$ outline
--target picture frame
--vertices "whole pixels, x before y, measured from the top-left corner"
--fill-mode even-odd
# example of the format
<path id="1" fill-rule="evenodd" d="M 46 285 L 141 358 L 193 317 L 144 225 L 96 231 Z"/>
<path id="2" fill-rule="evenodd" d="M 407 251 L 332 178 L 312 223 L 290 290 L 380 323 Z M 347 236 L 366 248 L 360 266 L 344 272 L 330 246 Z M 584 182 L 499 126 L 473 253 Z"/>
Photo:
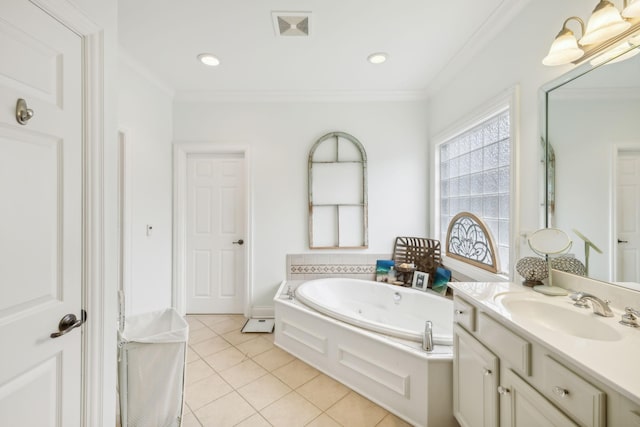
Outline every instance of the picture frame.
<path id="1" fill-rule="evenodd" d="M 415 289 L 419 289 L 417 290 L 425 291 L 428 285 L 429 279 L 429 274 L 425 272 L 418 271 L 414 271 L 411 288 Z"/>

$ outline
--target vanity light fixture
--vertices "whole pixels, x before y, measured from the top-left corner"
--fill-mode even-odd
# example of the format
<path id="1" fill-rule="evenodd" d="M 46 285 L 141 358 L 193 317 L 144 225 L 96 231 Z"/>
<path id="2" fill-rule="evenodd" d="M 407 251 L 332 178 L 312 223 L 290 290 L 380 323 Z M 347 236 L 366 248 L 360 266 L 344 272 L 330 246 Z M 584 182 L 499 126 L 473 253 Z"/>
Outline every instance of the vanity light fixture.
<path id="1" fill-rule="evenodd" d="M 622 12 L 622 16 L 626 18 L 629 18 L 640 17 L 640 0 L 631 0 L 627 6 L 626 6 Z"/>
<path id="2" fill-rule="evenodd" d="M 580 45 L 585 46 L 603 42 L 625 31 L 631 26 L 631 23 L 623 19 L 618 9 L 610 2 L 606 0 L 601 0 L 597 5 L 587 23 L 586 30 L 583 36 L 579 41 Z"/>
<path id="3" fill-rule="evenodd" d="M 373 53 L 367 57 L 367 59 L 370 63 L 375 64 L 381 64 L 385 62 L 388 58 L 389 54 L 382 52 L 376 52 L 378 53 Z"/>
<path id="4" fill-rule="evenodd" d="M 573 16 L 566 19 L 561 30 L 556 37 L 552 44 L 548 54 L 542 61 L 544 65 L 550 66 L 567 64 L 580 58 L 584 55 L 584 51 L 578 46 L 578 43 L 574 33 L 567 27 L 568 21 L 575 20 L 580 24 L 582 34 L 584 34 L 584 22 L 579 17 Z"/>
<path id="5" fill-rule="evenodd" d="M 200 62 L 205 65 L 214 67 L 220 65 L 220 61 L 217 57 L 212 54 L 208 53 L 202 53 L 197 56 L 197 57 Z"/>
<path id="6" fill-rule="evenodd" d="M 624 8 L 622 14 L 610 0 L 600 0 L 593 11 L 586 25 L 579 17 L 573 16 L 565 20 L 561 30 L 554 40 L 548 54 L 542 61 L 546 66 L 562 65 L 577 61 L 582 58 L 586 59 L 614 46 L 617 46 L 616 42 L 621 41 L 640 26 L 638 19 L 640 15 L 640 0 L 624 0 Z M 582 31 L 581 38 L 576 40 L 574 33 L 566 27 L 570 20 L 576 20 L 580 25 Z"/>

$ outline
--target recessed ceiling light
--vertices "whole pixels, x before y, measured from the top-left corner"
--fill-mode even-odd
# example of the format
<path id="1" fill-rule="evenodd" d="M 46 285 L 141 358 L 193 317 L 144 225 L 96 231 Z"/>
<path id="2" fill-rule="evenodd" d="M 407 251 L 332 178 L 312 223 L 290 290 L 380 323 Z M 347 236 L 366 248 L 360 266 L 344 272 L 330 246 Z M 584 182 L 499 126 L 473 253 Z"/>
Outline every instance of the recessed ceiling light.
<path id="1" fill-rule="evenodd" d="M 197 56 L 198 60 L 205 65 L 210 66 L 217 66 L 220 64 L 220 60 L 215 56 L 211 54 L 207 53 L 202 53 Z"/>
<path id="2" fill-rule="evenodd" d="M 368 56 L 367 59 L 370 63 L 375 64 L 381 64 L 385 62 L 388 58 L 388 54 L 383 52 L 377 52 L 379 53 L 374 53 Z"/>

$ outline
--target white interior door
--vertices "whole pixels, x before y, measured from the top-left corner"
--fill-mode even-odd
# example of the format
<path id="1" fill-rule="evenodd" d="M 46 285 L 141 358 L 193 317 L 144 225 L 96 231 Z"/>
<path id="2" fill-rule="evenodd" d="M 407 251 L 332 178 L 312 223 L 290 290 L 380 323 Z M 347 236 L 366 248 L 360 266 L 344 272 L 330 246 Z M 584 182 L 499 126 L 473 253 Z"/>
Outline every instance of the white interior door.
<path id="1" fill-rule="evenodd" d="M 187 313 L 239 313 L 243 312 L 244 293 L 245 249 L 244 243 L 246 226 L 244 169 L 245 165 L 243 154 L 190 154 L 187 159 L 186 270 Z"/>
<path id="2" fill-rule="evenodd" d="M 616 281 L 640 283 L 640 151 L 619 151 L 617 162 L 617 220 L 616 224 L 617 236 L 617 270 Z"/>
<path id="3" fill-rule="evenodd" d="M 0 426 L 80 426 L 82 397 L 81 390 L 81 329 L 74 328 L 58 338 L 51 338 L 63 316 L 69 313 L 81 318 L 82 284 L 82 45 L 81 38 L 30 2 L 23 0 L 1 0 L 0 5 L 0 174 L 0 341 L 2 347 L 0 370 Z M 35 114 L 23 126 L 16 121 L 16 103 L 21 97 Z"/>

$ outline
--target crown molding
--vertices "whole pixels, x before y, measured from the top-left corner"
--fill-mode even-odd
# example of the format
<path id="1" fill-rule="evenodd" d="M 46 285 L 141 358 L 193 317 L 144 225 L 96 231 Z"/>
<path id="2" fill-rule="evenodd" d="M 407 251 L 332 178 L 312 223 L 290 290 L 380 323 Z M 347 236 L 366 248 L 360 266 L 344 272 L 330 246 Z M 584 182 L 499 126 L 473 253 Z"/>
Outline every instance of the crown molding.
<path id="1" fill-rule="evenodd" d="M 343 91 L 177 91 L 173 101 L 180 102 L 187 102 L 228 103 L 232 102 L 245 103 L 266 103 L 289 102 L 301 103 L 344 102 L 376 102 L 423 101 L 427 100 L 428 95 L 426 91 L 348 91 Z"/>
<path id="2" fill-rule="evenodd" d="M 484 22 L 477 28 L 468 40 L 450 59 L 445 65 L 431 81 L 427 90 L 428 95 L 433 94 L 443 87 L 469 63 L 473 57 L 503 31 L 506 26 L 512 22 L 514 18 L 531 0 L 503 0 L 494 10 Z"/>

